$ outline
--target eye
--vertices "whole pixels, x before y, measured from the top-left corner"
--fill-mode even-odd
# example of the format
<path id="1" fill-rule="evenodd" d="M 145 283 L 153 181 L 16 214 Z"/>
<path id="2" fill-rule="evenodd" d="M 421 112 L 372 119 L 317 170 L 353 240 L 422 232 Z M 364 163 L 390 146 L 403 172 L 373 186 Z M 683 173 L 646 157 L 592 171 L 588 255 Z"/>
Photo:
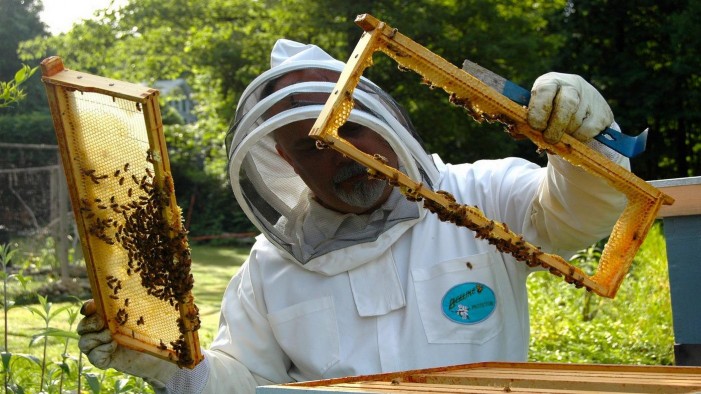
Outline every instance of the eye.
<path id="1" fill-rule="evenodd" d="M 307 152 L 316 151 L 318 150 L 316 146 L 316 141 L 310 138 L 305 138 L 307 139 L 300 140 L 299 142 L 295 143 L 293 149 L 298 152 Z"/>
<path id="2" fill-rule="evenodd" d="M 363 133 L 366 129 L 365 127 L 359 124 L 355 123 L 348 122 L 339 128 L 339 135 L 345 139 L 356 137 Z"/>

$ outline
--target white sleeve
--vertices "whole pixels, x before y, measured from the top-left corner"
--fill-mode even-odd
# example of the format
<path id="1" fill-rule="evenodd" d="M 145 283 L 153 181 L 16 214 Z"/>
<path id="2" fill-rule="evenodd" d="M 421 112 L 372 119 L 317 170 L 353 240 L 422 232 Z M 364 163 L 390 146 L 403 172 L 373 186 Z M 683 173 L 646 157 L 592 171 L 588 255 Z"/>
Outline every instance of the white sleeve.
<path id="1" fill-rule="evenodd" d="M 154 387 L 155 392 L 162 394 L 213 394 L 222 392 L 240 394 L 254 394 L 258 385 L 269 385 L 274 383 L 260 377 L 254 376 L 242 363 L 226 354 L 215 350 L 203 350 L 204 360 L 191 370 L 181 369 L 174 374 L 163 388 Z"/>
<path id="2" fill-rule="evenodd" d="M 564 257 L 609 235 L 613 226 L 625 207 L 627 201 L 625 195 L 613 188 L 605 179 L 589 173 L 582 168 L 573 166 L 560 157 L 549 154 L 545 179 L 541 183 L 529 213 L 531 230 L 536 238 L 543 240 L 556 248 L 552 251 Z M 618 154 L 593 139 L 588 145 L 606 156 L 614 162 L 629 170 L 630 167 L 628 159 Z"/>
<path id="3" fill-rule="evenodd" d="M 209 374 L 206 385 L 200 393 L 201 394 L 230 393 L 243 394 L 241 393 L 254 394 L 257 386 L 273 384 L 273 382 L 254 375 L 239 361 L 225 353 L 215 350 L 206 351 L 206 356 L 209 366 Z"/>

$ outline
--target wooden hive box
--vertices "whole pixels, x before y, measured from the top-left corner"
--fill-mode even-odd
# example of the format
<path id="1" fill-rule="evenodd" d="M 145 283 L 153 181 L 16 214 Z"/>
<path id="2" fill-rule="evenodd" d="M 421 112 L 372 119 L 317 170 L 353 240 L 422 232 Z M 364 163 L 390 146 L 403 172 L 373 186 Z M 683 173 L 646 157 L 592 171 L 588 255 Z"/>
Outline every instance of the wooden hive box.
<path id="1" fill-rule="evenodd" d="M 651 366 L 583 364 L 485 362 L 471 364 L 373 375 L 359 376 L 259 387 L 256 394 L 315 393 L 498 393 L 557 393 L 561 394 L 588 393 L 701 393 L 701 367 Z"/>

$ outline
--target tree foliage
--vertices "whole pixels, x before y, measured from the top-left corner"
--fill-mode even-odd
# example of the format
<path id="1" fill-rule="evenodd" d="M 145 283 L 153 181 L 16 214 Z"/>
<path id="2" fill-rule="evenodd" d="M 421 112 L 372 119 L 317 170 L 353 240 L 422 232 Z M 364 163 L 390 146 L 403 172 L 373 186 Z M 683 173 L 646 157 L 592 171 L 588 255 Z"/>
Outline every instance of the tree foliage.
<path id="1" fill-rule="evenodd" d="M 533 2 L 461 1 L 450 0 L 406 2 L 397 0 L 348 2 L 295 0 L 256 2 L 237 0 L 219 0 L 206 3 L 189 0 L 165 1 L 145 0 L 130 3 L 118 11 L 103 11 L 92 21 L 85 22 L 64 35 L 47 40 L 36 40 L 22 46 L 26 56 L 59 53 L 71 67 L 120 79 L 146 82 L 185 76 L 198 92 L 201 117 L 207 125 L 202 131 L 205 148 L 214 151 L 211 141 L 219 143 L 240 94 L 248 83 L 268 66 L 269 51 L 276 39 L 283 37 L 317 44 L 338 58 L 346 59 L 362 32 L 352 21 L 358 13 L 369 12 L 395 26 L 409 36 L 458 65 L 467 56 L 527 84 L 548 68 L 548 59 L 542 53 L 552 53 L 559 43 L 557 36 L 544 37 L 549 15 L 563 5 L 559 2 L 543 4 Z M 447 96 L 420 85 L 418 76 L 399 73 L 389 59 L 381 59 L 369 72 L 370 76 L 407 106 L 431 150 L 443 153 L 448 161 L 465 161 L 516 153 L 517 147 L 503 133 L 477 126 L 459 110 L 447 104 Z M 502 34 L 494 35 L 494 26 L 498 26 Z"/>
<path id="2" fill-rule="evenodd" d="M 22 67 L 22 63 L 17 52 L 17 48 L 20 42 L 31 39 L 46 32 L 46 26 L 39 20 L 38 14 L 43 8 L 40 0 L 0 0 L 0 52 L 2 55 L 0 58 L 0 80 L 6 81 L 12 79 L 16 71 Z"/>
<path id="3" fill-rule="evenodd" d="M 269 52 L 276 39 L 283 38 L 317 44 L 342 61 L 350 54 L 362 32 L 353 22 L 356 15 L 369 12 L 458 66 L 466 57 L 526 87 L 539 75 L 551 70 L 582 74 L 608 97 L 617 119 L 626 131 L 652 127 L 648 149 L 642 158 L 633 160 L 634 170 L 647 179 L 694 175 L 699 173 L 699 91 L 698 62 L 699 34 L 693 34 L 700 6 L 697 2 L 676 0 L 662 4 L 652 1 L 560 0 L 545 2 L 530 0 L 386 0 L 345 2 L 326 0 L 214 0 L 207 2 L 192 0 L 130 0 L 123 8 L 102 10 L 64 34 L 48 38 L 40 29 L 37 37 L 19 45 L 20 60 L 32 64 L 50 55 L 60 55 L 70 68 L 128 81 L 150 84 L 159 79 L 185 78 L 194 90 L 198 122 L 192 125 L 166 125 L 166 133 L 174 161 L 182 162 L 189 175 L 195 171 L 224 186 L 226 160 L 222 142 L 241 93 L 252 79 L 269 67 Z M 426 88 L 417 74 L 399 72 L 394 62 L 380 53 L 366 74 L 405 105 L 429 149 L 451 163 L 515 155 L 542 162 L 530 141 L 514 143 L 499 125 L 476 125 L 462 110 L 448 104 L 447 94 Z M 31 5 L 35 1 L 0 0 Z"/>
<path id="4" fill-rule="evenodd" d="M 701 174 L 701 111 L 698 104 L 701 92 L 701 29 L 697 23 L 701 14 L 701 3 L 696 1 L 678 0 L 662 2 L 651 0 L 626 0 L 613 2 L 605 0 L 572 0 L 562 15 L 556 28 L 565 38 L 565 44 L 556 64 L 558 68 L 582 75 L 594 83 L 611 104 L 617 120 L 628 133 L 635 134 L 649 126 L 650 132 L 646 154 L 633 161 L 633 169 L 646 179 L 681 177 Z"/>
<path id="5" fill-rule="evenodd" d="M 39 110 L 45 104 L 44 91 L 38 77 L 30 78 L 38 62 L 24 62 L 20 60 L 17 49 L 21 42 L 31 39 L 37 36 L 43 36 L 47 35 L 46 27 L 39 18 L 38 14 L 43 8 L 41 0 L 0 0 L 0 55 L 0 81 L 16 81 L 19 76 L 23 84 L 20 95 L 15 97 L 22 99 L 20 103 L 0 111 L 0 115 L 23 113 Z M 23 75 L 16 75 L 21 73 L 27 67 Z"/>

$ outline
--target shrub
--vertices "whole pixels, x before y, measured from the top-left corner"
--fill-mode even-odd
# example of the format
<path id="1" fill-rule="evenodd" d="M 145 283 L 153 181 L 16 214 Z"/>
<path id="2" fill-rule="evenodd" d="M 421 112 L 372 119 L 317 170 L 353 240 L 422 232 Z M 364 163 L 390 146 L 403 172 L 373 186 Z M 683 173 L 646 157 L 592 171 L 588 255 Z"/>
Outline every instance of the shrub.
<path id="1" fill-rule="evenodd" d="M 533 274 L 528 282 L 529 290 L 531 325 L 530 360 L 548 362 L 631 364 L 667 365 L 674 364 L 672 320 L 666 253 L 661 223 L 655 223 L 635 259 L 631 269 L 614 299 L 606 299 L 569 285 L 561 279 L 546 273 Z M 597 250 L 595 246 L 580 253 L 580 257 L 596 256 Z"/>

